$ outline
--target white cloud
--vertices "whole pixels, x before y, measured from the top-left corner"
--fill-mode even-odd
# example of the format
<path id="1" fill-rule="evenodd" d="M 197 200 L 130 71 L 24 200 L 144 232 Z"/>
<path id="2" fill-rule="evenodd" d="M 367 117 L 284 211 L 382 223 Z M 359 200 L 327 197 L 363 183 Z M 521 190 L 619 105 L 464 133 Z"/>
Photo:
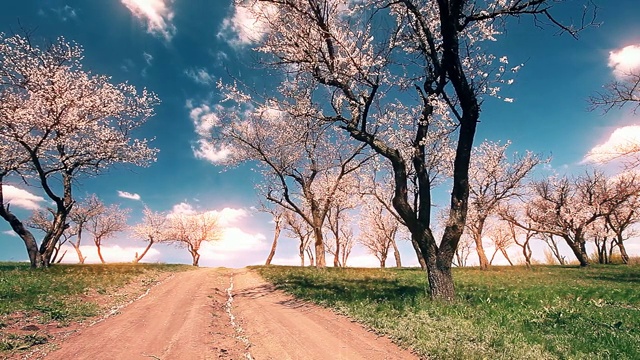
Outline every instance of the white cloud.
<path id="1" fill-rule="evenodd" d="M 151 54 L 144 52 L 143 51 L 143 56 L 147 65 L 151 66 L 152 62 L 154 58 Z"/>
<path id="2" fill-rule="evenodd" d="M 174 13 L 171 7 L 173 0 L 120 0 L 132 13 L 135 17 L 146 23 L 147 27 L 147 32 L 151 34 L 162 36 L 166 41 L 170 41 L 176 32 L 176 29 L 172 22 L 173 21 Z"/>
<path id="3" fill-rule="evenodd" d="M 16 231 L 11 230 L 7 230 L 2 232 L 3 234 L 8 235 L 14 237 L 19 237 L 19 235 L 14 232 Z"/>
<path id="4" fill-rule="evenodd" d="M 266 249 L 265 236 L 259 233 L 253 234 L 248 233 L 239 228 L 233 227 L 223 229 L 222 234 L 222 239 L 218 241 L 203 243 L 200 253 L 202 257 L 217 260 L 226 260 L 235 257 L 241 256 L 248 251 L 258 251 Z"/>
<path id="5" fill-rule="evenodd" d="M 193 207 L 193 206 L 185 202 L 181 202 L 181 203 L 174 205 L 171 212 L 168 215 L 168 217 L 172 217 L 171 216 L 176 214 L 191 215 L 196 213 L 196 211 Z"/>
<path id="6" fill-rule="evenodd" d="M 18 207 L 29 210 L 36 210 L 42 207 L 38 204 L 45 201 L 44 198 L 33 194 L 25 190 L 20 189 L 10 185 L 3 185 L 3 194 L 5 203 L 9 203 L 13 206 Z"/>
<path id="7" fill-rule="evenodd" d="M 231 150 L 226 147 L 217 147 L 212 144 L 204 139 L 199 139 L 196 146 L 192 147 L 193 153 L 196 158 L 203 159 L 215 164 L 224 162 L 228 159 L 231 154 Z"/>
<path id="8" fill-rule="evenodd" d="M 144 250 L 146 246 L 131 246 L 109 245 L 101 245 L 101 252 L 103 257 L 107 263 L 113 263 L 132 262 L 136 253 L 141 254 Z M 81 245 L 80 249 L 83 255 L 87 257 L 85 264 L 86 263 L 99 263 L 101 262 L 97 253 L 97 248 L 93 245 Z M 66 250 L 67 254 L 62 261 L 64 263 L 77 263 L 79 259 L 75 256 L 75 251 L 71 246 L 63 245 L 61 249 L 61 254 Z M 152 247 L 145 255 L 141 262 L 153 262 L 160 261 L 161 254 L 160 251 Z"/>
<path id="9" fill-rule="evenodd" d="M 613 69 L 614 76 L 619 79 L 623 78 L 632 70 L 640 69 L 640 44 L 636 45 L 630 45 L 620 49 L 610 52 L 608 66 Z"/>
<path id="10" fill-rule="evenodd" d="M 608 140 L 602 144 L 597 145 L 588 152 L 583 161 L 583 163 L 603 163 L 620 157 L 634 151 L 640 151 L 640 126 L 636 125 L 631 126 L 627 126 L 616 129 L 610 136 Z"/>
<path id="11" fill-rule="evenodd" d="M 205 137 L 209 136 L 212 128 L 220 124 L 220 119 L 218 115 L 224 108 L 218 104 L 212 107 L 206 104 L 203 104 L 199 106 L 194 106 L 192 100 L 187 100 L 186 107 L 190 110 L 189 115 L 194 125 L 197 134 L 202 137 Z"/>
<path id="12" fill-rule="evenodd" d="M 118 190 L 117 192 L 119 197 L 127 199 L 135 200 L 139 201 L 141 198 L 139 194 L 135 193 L 131 193 L 124 191 L 122 191 Z"/>
<path id="13" fill-rule="evenodd" d="M 204 68 L 197 68 L 195 69 L 191 69 L 185 70 L 185 74 L 194 81 L 199 84 L 206 85 L 210 85 L 215 82 L 215 78 Z"/>
<path id="14" fill-rule="evenodd" d="M 259 2 L 252 2 L 252 9 L 242 6 L 234 6 L 232 14 L 223 20 L 222 26 L 217 36 L 226 41 L 234 47 L 238 47 L 254 43 L 259 41 L 269 32 L 269 24 L 260 18 L 265 17 L 269 17 L 274 15 L 277 10 L 273 5 Z"/>

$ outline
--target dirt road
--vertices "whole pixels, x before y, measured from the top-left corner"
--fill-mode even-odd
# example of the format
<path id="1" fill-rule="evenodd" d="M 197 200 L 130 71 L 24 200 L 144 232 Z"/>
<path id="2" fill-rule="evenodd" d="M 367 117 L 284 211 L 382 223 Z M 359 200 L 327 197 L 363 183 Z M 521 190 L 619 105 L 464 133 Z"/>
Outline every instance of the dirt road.
<path id="1" fill-rule="evenodd" d="M 148 295 L 127 306 L 118 314 L 80 331 L 60 344 L 59 349 L 49 353 L 46 359 L 235 359 L 277 360 L 292 359 L 364 359 L 371 360 L 394 359 L 417 359 L 412 354 L 399 348 L 383 337 L 379 337 L 346 318 L 328 310 L 300 302 L 276 290 L 253 272 L 245 269 L 202 269 L 177 274 L 162 284 L 152 288 Z"/>

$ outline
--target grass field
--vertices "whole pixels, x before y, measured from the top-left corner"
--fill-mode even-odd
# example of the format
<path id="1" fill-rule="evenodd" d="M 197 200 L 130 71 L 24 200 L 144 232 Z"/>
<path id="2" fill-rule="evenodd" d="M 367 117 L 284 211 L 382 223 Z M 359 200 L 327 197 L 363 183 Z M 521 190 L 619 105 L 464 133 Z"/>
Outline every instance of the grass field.
<path id="1" fill-rule="evenodd" d="M 14 332 L 10 330 L 16 314 L 20 314 L 19 318 L 27 318 L 29 323 L 46 324 L 53 322 L 63 326 L 73 321 L 80 321 L 86 318 L 95 316 L 104 311 L 103 306 L 112 306 L 128 301 L 131 296 L 156 282 L 161 273 L 188 270 L 194 267 L 183 265 L 141 264 L 77 265 L 56 265 L 48 269 L 31 270 L 28 263 L 0 263 L 0 359 L 3 351 L 11 351 L 24 348 L 46 341 L 46 336 L 40 332 Z M 125 285 L 135 281 L 140 286 L 127 292 L 120 291 Z"/>
<path id="2" fill-rule="evenodd" d="M 539 266 L 530 271 L 520 267 L 497 267 L 490 271 L 482 271 L 475 269 L 454 269 L 457 299 L 452 305 L 429 301 L 426 291 L 427 287 L 424 273 L 416 269 L 352 269 L 328 268 L 324 270 L 294 267 L 255 267 L 261 274 L 280 288 L 297 296 L 335 309 L 382 333 L 386 334 L 402 345 L 413 349 L 420 355 L 433 359 L 640 359 L 640 266 L 594 266 L 587 269 L 572 267 Z"/>

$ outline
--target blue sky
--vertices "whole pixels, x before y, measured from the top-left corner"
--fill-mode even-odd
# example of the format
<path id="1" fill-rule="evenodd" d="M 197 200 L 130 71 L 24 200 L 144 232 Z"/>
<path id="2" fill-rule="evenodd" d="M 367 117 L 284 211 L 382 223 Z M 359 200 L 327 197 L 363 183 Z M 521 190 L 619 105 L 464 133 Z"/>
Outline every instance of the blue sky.
<path id="1" fill-rule="evenodd" d="M 153 145 L 160 149 L 158 161 L 147 168 L 116 168 L 99 177 L 82 179 L 74 190 L 77 195 L 96 193 L 106 204 L 116 203 L 131 210 L 131 225 L 139 220 L 144 203 L 156 211 L 171 211 L 176 206 L 205 210 L 227 211 L 229 235 L 222 243 L 206 249 L 200 264 L 207 266 L 239 266 L 262 263 L 267 254 L 273 232 L 270 217 L 252 210 L 259 202 L 252 185 L 260 178 L 247 166 L 235 169 L 225 169 L 193 155 L 198 138 L 191 115 L 193 109 L 207 103 L 215 106 L 215 81 L 235 76 L 249 83 L 266 81 L 263 73 L 255 68 L 249 48 L 232 41 L 233 30 L 223 24 L 240 24 L 243 19 L 231 6 L 231 0 L 198 1 L 176 0 L 127 0 L 93 1 L 33 0 L 8 2 L 0 14 L 0 30 L 6 34 L 20 31 L 20 26 L 33 31 L 35 38 L 54 39 L 59 36 L 75 41 L 85 48 L 84 67 L 92 72 L 109 75 L 117 82 L 125 81 L 155 91 L 162 101 L 155 116 L 138 133 L 138 137 L 155 138 Z M 492 45 L 497 55 L 508 55 L 511 63 L 525 63 L 514 84 L 504 90 L 504 96 L 516 99 L 512 104 L 489 98 L 484 103 L 476 140 L 512 140 L 511 150 L 529 150 L 553 156 L 552 167 L 561 173 L 581 171 L 585 155 L 595 146 L 606 142 L 615 129 L 640 124 L 640 117 L 627 110 L 612 111 L 605 115 L 587 111 L 586 98 L 615 77 L 609 55 L 629 46 L 640 46 L 640 2 L 635 0 L 599 1 L 598 15 L 599 28 L 585 31 L 578 40 L 534 27 L 530 19 L 523 18 Z M 0 222 L 0 260 L 27 260 L 22 240 L 11 235 L 7 223 Z M 144 242 L 130 240 L 123 234 L 105 245 L 107 261 L 129 261 Z M 27 193 L 15 195 L 25 201 L 14 200 L 13 209 L 26 220 L 30 208 L 47 205 L 45 201 L 38 201 L 39 189 L 26 187 L 17 181 L 12 184 L 30 193 L 36 201 L 29 203 Z M 169 246 L 155 246 L 155 251 L 148 255 L 147 261 L 190 262 L 188 252 Z M 297 263 L 296 242 L 282 238 L 274 263 Z M 376 266 L 376 259 L 357 248 L 350 264 Z M 406 265 L 415 264 L 414 256 L 407 244 L 401 245 Z M 86 239 L 88 262 L 98 260 Z M 69 252 L 68 259 L 74 263 L 75 255 Z M 126 192 L 139 199 L 125 198 Z M 636 128 L 624 129 L 631 134 Z"/>

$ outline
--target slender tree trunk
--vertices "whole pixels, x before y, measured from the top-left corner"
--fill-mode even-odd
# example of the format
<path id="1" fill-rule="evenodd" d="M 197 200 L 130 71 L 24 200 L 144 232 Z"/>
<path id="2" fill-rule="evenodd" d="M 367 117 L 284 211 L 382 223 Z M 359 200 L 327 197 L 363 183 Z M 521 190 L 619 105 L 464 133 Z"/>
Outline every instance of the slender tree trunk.
<path id="1" fill-rule="evenodd" d="M 302 241 L 299 247 L 299 255 L 301 263 L 300 266 L 302 267 L 306 266 L 304 265 L 305 253 L 304 244 Z"/>
<path id="2" fill-rule="evenodd" d="M 624 265 L 629 263 L 629 256 L 624 245 L 622 234 L 618 234 L 617 236 L 617 240 L 616 242 L 621 254 L 621 258 Z"/>
<path id="3" fill-rule="evenodd" d="M 427 267 L 426 266 L 426 262 L 424 256 L 423 256 L 418 243 L 412 234 L 411 239 L 411 243 L 416 253 L 417 258 L 420 266 L 423 271 L 426 271 Z"/>
<path id="4" fill-rule="evenodd" d="M 96 243 L 97 251 L 99 258 L 100 259 L 102 264 L 106 264 L 106 262 L 103 257 L 101 253 L 101 247 L 100 243 Z"/>
<path id="5" fill-rule="evenodd" d="M 499 250 L 500 249 L 496 248 L 493 253 L 491 259 L 489 261 L 489 265 L 492 265 L 496 254 L 497 254 Z"/>
<path id="6" fill-rule="evenodd" d="M 191 254 L 193 259 L 192 265 L 195 267 L 199 267 L 199 263 L 200 255 L 197 251 L 198 250 L 194 250 L 190 252 L 192 253 Z"/>
<path id="7" fill-rule="evenodd" d="M 71 243 L 75 250 L 77 254 L 79 261 L 80 264 L 84 264 L 86 257 L 84 257 L 81 251 L 80 247 L 82 235 L 82 226 L 78 226 L 78 230 L 77 239 L 76 243 L 72 242 Z"/>
<path id="8" fill-rule="evenodd" d="M 394 251 L 394 256 L 397 268 L 401 268 L 402 267 L 401 256 L 395 239 L 392 239 L 392 243 Z"/>
<path id="9" fill-rule="evenodd" d="M 531 268 L 531 260 L 532 252 L 530 246 L 528 242 L 526 242 L 523 247 L 523 256 L 525 260 L 525 264 L 527 268 Z"/>
<path id="10" fill-rule="evenodd" d="M 500 249 L 500 250 L 502 254 L 508 262 L 510 266 L 512 266 L 514 265 L 512 261 L 510 259 L 508 255 L 508 254 L 505 249 L 501 248 Z"/>
<path id="11" fill-rule="evenodd" d="M 278 240 L 281 230 L 281 222 L 280 217 L 274 217 L 275 226 L 274 233 L 274 238 L 273 240 L 271 249 L 269 254 L 266 260 L 265 265 L 270 265 L 272 260 L 275 255 Z"/>
<path id="12" fill-rule="evenodd" d="M 336 237 L 336 250 L 334 255 L 333 264 L 334 262 L 334 267 L 340 267 L 340 244 L 339 238 Z"/>
<path id="13" fill-rule="evenodd" d="M 137 252 L 134 258 L 134 263 L 137 264 L 146 254 L 149 250 L 152 245 L 153 245 L 154 241 L 152 238 L 150 238 L 148 244 L 142 253 L 138 256 Z"/>
<path id="14" fill-rule="evenodd" d="M 479 230 L 475 231 L 473 234 L 473 238 L 474 240 L 479 261 L 479 266 L 481 270 L 487 270 L 491 263 L 488 259 L 485 251 L 483 246 L 482 237 L 482 228 L 484 225 L 484 220 L 481 220 L 477 226 L 479 226 Z"/>
<path id="15" fill-rule="evenodd" d="M 65 250 L 62 254 L 59 259 L 58 258 L 56 262 L 57 264 L 61 263 L 61 262 L 65 256 L 67 252 L 67 250 Z"/>
<path id="16" fill-rule="evenodd" d="M 306 252 L 309 258 L 309 266 L 316 266 L 316 259 L 314 256 L 312 249 L 309 247 L 307 247 L 306 250 Z"/>

